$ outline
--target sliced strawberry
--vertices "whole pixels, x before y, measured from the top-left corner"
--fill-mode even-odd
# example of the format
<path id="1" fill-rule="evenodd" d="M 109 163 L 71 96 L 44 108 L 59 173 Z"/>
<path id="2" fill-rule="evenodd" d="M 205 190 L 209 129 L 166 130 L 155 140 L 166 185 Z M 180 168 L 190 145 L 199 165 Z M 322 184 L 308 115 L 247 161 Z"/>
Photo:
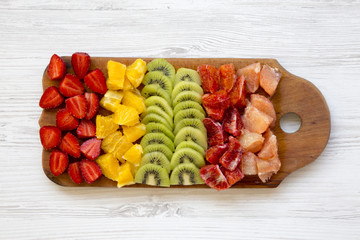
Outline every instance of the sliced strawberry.
<path id="1" fill-rule="evenodd" d="M 213 146 L 221 144 L 225 143 L 224 142 L 224 132 L 222 127 L 220 123 L 213 120 L 214 119 L 209 118 L 205 118 L 203 121 L 203 123 L 207 130 L 207 134 L 209 146 Z"/>
<path id="2" fill-rule="evenodd" d="M 90 67 L 91 61 L 90 56 L 86 53 L 81 52 L 77 52 L 73 54 L 71 58 L 71 63 L 74 71 L 77 76 L 81 79 L 83 79 L 87 73 Z"/>
<path id="3" fill-rule="evenodd" d="M 51 173 L 55 176 L 57 176 L 63 173 L 66 169 L 68 165 L 68 155 L 60 151 L 54 150 L 50 155 L 49 164 Z"/>
<path id="4" fill-rule="evenodd" d="M 66 66 L 65 62 L 57 55 L 55 54 L 51 57 L 47 72 L 51 80 L 59 80 L 63 78 L 66 72 Z"/>
<path id="5" fill-rule="evenodd" d="M 95 160 L 100 154 L 101 140 L 95 137 L 86 141 L 80 146 L 80 150 L 84 155 L 87 159 L 91 160 Z"/>
<path id="6" fill-rule="evenodd" d="M 235 170 L 231 171 L 230 171 L 225 168 L 221 167 L 221 170 L 225 176 L 230 186 L 234 185 L 236 183 L 245 177 L 244 176 L 244 175 L 239 168 L 235 168 Z"/>
<path id="7" fill-rule="evenodd" d="M 205 93 L 212 93 L 216 92 L 219 88 L 220 84 L 220 78 L 218 69 L 216 67 L 209 65 L 199 65 L 197 69 L 198 72 L 201 78 L 202 84 L 203 89 Z"/>
<path id="8" fill-rule="evenodd" d="M 41 143 L 45 149 L 50 149 L 55 147 L 59 145 L 61 138 L 61 131 L 59 128 L 52 126 L 44 126 L 42 127 L 41 127 L 39 132 L 40 136 Z"/>
<path id="9" fill-rule="evenodd" d="M 230 63 L 231 64 L 222 65 L 219 69 L 220 79 L 220 83 L 221 89 L 227 91 L 225 92 L 230 92 L 233 87 L 235 80 L 235 68 L 234 64 Z"/>
<path id="10" fill-rule="evenodd" d="M 60 82 L 59 89 L 60 92 L 66 97 L 70 97 L 75 96 L 81 94 L 83 94 L 85 89 L 79 78 L 74 75 L 70 74 L 66 74 L 64 79 Z"/>
<path id="11" fill-rule="evenodd" d="M 254 93 L 259 87 L 260 78 L 261 64 L 259 63 L 254 63 L 252 64 L 247 66 L 243 68 L 238 70 L 237 74 L 240 76 L 240 75 L 244 76 L 246 84 L 246 91 L 252 93 Z"/>
<path id="12" fill-rule="evenodd" d="M 69 163 L 68 170 L 69 171 L 67 171 L 70 178 L 74 183 L 79 184 L 83 182 L 83 179 L 81 173 L 80 166 L 80 162 L 74 162 L 70 164 Z"/>
<path id="13" fill-rule="evenodd" d="M 89 120 L 95 116 L 99 108 L 99 101 L 98 96 L 94 93 L 90 93 L 86 92 L 84 95 L 87 101 L 88 105 L 88 110 L 86 114 L 85 118 Z"/>
<path id="14" fill-rule="evenodd" d="M 84 78 L 84 81 L 87 86 L 94 92 L 102 94 L 105 94 L 107 90 L 106 81 L 105 77 L 101 70 L 97 68 L 96 69 L 87 74 Z"/>
<path id="15" fill-rule="evenodd" d="M 86 182 L 90 184 L 91 183 L 95 181 L 100 177 L 102 173 L 100 168 L 97 164 L 96 162 L 85 159 L 82 159 L 80 163 L 80 168 L 82 177 L 84 178 Z"/>
<path id="16" fill-rule="evenodd" d="M 63 96 L 59 93 L 58 88 L 55 86 L 50 86 L 52 87 L 48 87 L 44 92 L 39 102 L 39 106 L 44 109 L 55 108 L 62 104 L 64 100 Z"/>
<path id="17" fill-rule="evenodd" d="M 69 132 L 63 137 L 63 138 L 59 146 L 62 151 L 76 158 L 79 158 L 81 154 L 80 152 L 80 148 L 79 143 L 77 139 L 74 135 Z"/>
<path id="18" fill-rule="evenodd" d="M 241 108 L 245 106 L 246 104 L 245 100 L 246 98 L 246 93 L 245 80 L 244 76 L 240 75 L 242 76 L 238 76 L 235 83 L 233 88 L 232 89 L 229 94 L 230 100 L 230 105 L 235 106 L 233 107 Z"/>
<path id="19" fill-rule="evenodd" d="M 66 105 L 66 109 L 75 117 L 81 119 L 85 117 L 86 115 L 87 110 L 88 106 L 86 99 L 84 96 L 85 95 L 79 95 L 72 97 L 65 100 Z"/>
<path id="20" fill-rule="evenodd" d="M 282 75 L 281 73 L 277 68 L 273 68 L 267 65 L 264 65 L 261 71 L 260 76 L 260 86 L 271 96 L 273 95 L 277 87 Z"/>
<path id="21" fill-rule="evenodd" d="M 228 148 L 228 144 L 221 144 L 209 148 L 206 152 L 206 160 L 212 164 L 217 164 L 222 155 L 226 152 Z"/>
<path id="22" fill-rule="evenodd" d="M 67 130 L 69 131 L 77 128 L 78 124 L 79 124 L 79 120 L 72 115 L 71 116 L 70 112 L 65 109 L 61 109 L 57 112 L 56 117 L 56 125 L 59 129 L 63 130 Z"/>
<path id="23" fill-rule="evenodd" d="M 77 129 L 77 136 L 80 138 L 88 138 L 95 137 L 96 133 L 96 128 L 95 124 L 91 121 L 90 120 L 82 119 Z"/>
<path id="24" fill-rule="evenodd" d="M 241 160 L 242 151 L 231 150 L 229 146 L 229 150 L 226 151 L 222 156 L 219 161 L 220 164 L 227 169 L 231 171 L 235 170 L 239 164 Z M 229 145 L 230 147 L 230 144 Z"/>
<path id="25" fill-rule="evenodd" d="M 231 136 L 229 136 L 229 150 L 234 151 L 241 151 L 241 145 L 239 141 L 235 138 Z"/>
<path id="26" fill-rule="evenodd" d="M 226 178 L 219 168 L 219 165 L 206 165 L 200 169 L 200 175 L 203 180 L 206 184 L 212 188 L 217 190 L 221 190 L 228 189 L 230 186 L 226 179 Z"/>
<path id="27" fill-rule="evenodd" d="M 230 108 L 226 110 L 224 117 L 223 124 L 222 124 L 224 131 L 225 131 L 233 135 L 234 136 L 238 136 L 241 134 L 241 130 L 243 127 L 243 125 L 239 111 L 235 108 Z"/>
<path id="28" fill-rule="evenodd" d="M 230 103 L 229 95 L 226 91 L 222 90 L 220 90 L 216 92 L 211 94 L 204 94 L 202 97 L 202 103 L 204 106 L 205 107 L 216 108 L 220 108 L 224 109 L 228 108 L 228 107 Z"/>

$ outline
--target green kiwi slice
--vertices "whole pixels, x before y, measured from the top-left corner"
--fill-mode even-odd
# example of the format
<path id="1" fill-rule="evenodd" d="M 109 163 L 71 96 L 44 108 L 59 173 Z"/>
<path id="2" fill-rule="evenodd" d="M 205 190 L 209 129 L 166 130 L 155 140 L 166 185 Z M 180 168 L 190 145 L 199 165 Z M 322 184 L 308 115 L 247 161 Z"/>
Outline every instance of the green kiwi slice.
<path id="1" fill-rule="evenodd" d="M 167 126 L 159 122 L 149 122 L 146 126 L 147 133 L 162 133 L 166 135 L 168 137 L 169 137 L 173 142 L 175 137 L 173 133 Z"/>
<path id="2" fill-rule="evenodd" d="M 135 176 L 135 182 L 137 183 L 150 185 L 154 186 L 169 187 L 170 185 L 169 175 L 167 171 L 165 169 L 158 165 L 154 164 L 146 164 L 139 168 Z"/>
<path id="3" fill-rule="evenodd" d="M 199 103 L 192 101 L 184 101 L 179 103 L 174 107 L 173 114 L 176 115 L 180 110 L 191 109 L 196 109 L 198 110 L 205 115 L 205 112 L 203 108 Z"/>
<path id="4" fill-rule="evenodd" d="M 157 85 L 164 90 L 171 96 L 173 86 L 171 80 L 161 72 L 159 71 L 154 71 L 152 72 L 148 72 L 145 76 L 143 82 L 144 85 L 148 85 L 153 84 Z"/>
<path id="5" fill-rule="evenodd" d="M 172 106 L 174 107 L 181 102 L 188 101 L 192 101 L 196 102 L 200 104 L 202 103 L 202 99 L 200 94 L 196 92 L 192 91 L 183 91 L 185 92 L 181 92 L 173 99 L 172 100 Z"/>
<path id="6" fill-rule="evenodd" d="M 171 169 L 173 169 L 180 164 L 185 163 L 192 163 L 196 165 L 199 168 L 203 167 L 205 165 L 205 161 L 203 156 L 199 153 L 193 149 L 189 148 L 181 148 L 173 154 L 170 165 L 171 165 Z"/>
<path id="7" fill-rule="evenodd" d="M 175 77 L 175 85 L 182 81 L 193 82 L 199 84 L 197 85 L 201 85 L 201 79 L 199 75 L 196 70 L 184 68 L 181 68 L 177 70 Z"/>
<path id="8" fill-rule="evenodd" d="M 156 152 L 160 152 L 164 154 L 170 163 L 173 153 L 166 145 L 162 144 L 151 144 L 153 145 L 149 145 L 143 149 L 143 154 L 146 155 L 147 153 Z"/>
<path id="9" fill-rule="evenodd" d="M 142 166 L 148 164 L 155 164 L 160 166 L 167 170 L 168 173 L 170 173 L 170 163 L 166 156 L 163 153 L 159 152 L 149 152 L 151 153 L 144 154 L 142 158 L 141 165 Z"/>
<path id="10" fill-rule="evenodd" d="M 178 145 L 177 146 L 175 150 L 175 152 L 180 150 L 182 148 L 191 148 L 198 152 L 203 156 L 205 156 L 205 150 L 199 145 L 198 144 L 191 141 L 186 141 L 182 142 Z"/>
<path id="11" fill-rule="evenodd" d="M 204 184 L 203 180 L 201 179 L 199 169 L 192 163 L 183 163 L 175 167 L 171 174 L 170 179 L 170 184 L 173 185 L 189 185 Z"/>
<path id="12" fill-rule="evenodd" d="M 146 98 L 148 98 L 152 96 L 158 96 L 166 100 L 170 106 L 172 103 L 171 98 L 169 94 L 165 90 L 161 88 L 156 84 L 150 84 L 145 86 L 144 86 L 141 92 L 141 95 Z"/>
<path id="13" fill-rule="evenodd" d="M 186 141 L 191 141 L 198 144 L 199 145 L 206 151 L 207 149 L 207 138 L 206 133 L 202 132 L 198 129 L 191 127 L 184 127 L 176 134 L 174 142 L 175 146 L 178 146 L 181 142 Z"/>
<path id="14" fill-rule="evenodd" d="M 164 59 L 159 58 L 153 60 L 147 64 L 147 69 L 149 72 L 158 71 L 162 72 L 165 76 L 166 76 L 173 82 L 174 82 L 175 76 L 175 69 L 168 61 Z"/>
<path id="15" fill-rule="evenodd" d="M 160 116 L 166 120 L 169 126 L 170 124 L 171 128 L 175 128 L 174 127 L 173 119 L 165 112 L 159 107 L 155 105 L 153 106 L 148 107 L 144 113 L 142 113 L 142 117 L 144 117 L 149 114 L 153 113 L 159 116 Z"/>
<path id="16" fill-rule="evenodd" d="M 171 107 L 166 100 L 158 96 L 151 96 L 145 100 L 145 103 L 146 107 L 154 106 L 155 105 L 159 107 L 165 112 L 172 118 L 173 118 L 173 111 Z"/>
<path id="17" fill-rule="evenodd" d="M 146 115 L 142 120 L 141 122 L 144 124 L 149 124 L 147 123 L 153 122 L 160 123 L 164 125 L 170 130 L 174 129 L 173 128 L 173 126 L 169 124 L 169 122 L 161 116 L 158 115 L 154 113 L 148 113 L 150 114 L 146 114 Z"/>
<path id="18" fill-rule="evenodd" d="M 198 119 L 202 121 L 205 117 L 206 116 L 199 111 L 200 110 L 194 109 L 185 109 L 187 110 L 182 110 L 177 113 L 174 118 L 174 125 L 177 126 L 180 121 L 184 119 Z"/>
<path id="19" fill-rule="evenodd" d="M 198 129 L 202 132 L 207 133 L 207 131 L 203 123 L 202 124 L 202 120 L 195 118 L 185 118 L 181 120 L 175 125 L 174 134 L 176 135 L 179 131 L 180 130 L 185 127 L 192 127 Z"/>
<path id="20" fill-rule="evenodd" d="M 162 133 L 148 133 L 144 135 L 140 143 L 140 144 L 144 150 L 148 145 L 155 144 L 163 144 L 167 146 L 171 151 L 174 151 L 174 145 L 173 141 L 164 134 Z"/>
<path id="21" fill-rule="evenodd" d="M 201 95 L 205 94 L 204 93 L 203 90 L 201 86 L 193 82 L 180 82 L 174 86 L 172 93 L 172 99 L 173 99 L 180 93 L 186 91 L 193 91 L 198 93 Z"/>

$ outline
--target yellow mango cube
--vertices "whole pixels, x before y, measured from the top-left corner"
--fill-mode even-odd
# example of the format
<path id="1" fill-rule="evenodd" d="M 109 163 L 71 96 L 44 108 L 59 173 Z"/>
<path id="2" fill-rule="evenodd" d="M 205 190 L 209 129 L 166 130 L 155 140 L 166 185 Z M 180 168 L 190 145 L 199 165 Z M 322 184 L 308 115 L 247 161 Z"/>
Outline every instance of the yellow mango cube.
<path id="1" fill-rule="evenodd" d="M 124 91 L 124 95 L 122 101 L 122 103 L 123 105 L 135 108 L 138 113 L 139 114 L 140 114 L 145 111 L 146 107 L 144 98 L 143 97 L 136 94 L 132 91 Z"/>
<path id="2" fill-rule="evenodd" d="M 147 67 L 146 62 L 141 59 L 137 59 L 136 61 L 126 68 L 126 76 L 127 78 L 134 87 L 137 88 L 142 82 L 144 78 L 144 76 L 147 70 Z"/>
<path id="3" fill-rule="evenodd" d="M 142 156 L 143 152 L 142 146 L 138 144 L 134 144 L 123 156 L 123 158 L 127 161 L 131 163 L 135 166 L 140 166 Z"/>
<path id="4" fill-rule="evenodd" d="M 146 131 L 146 125 L 142 123 L 139 123 L 134 126 L 129 127 L 125 126 L 123 126 L 123 131 L 124 135 L 127 139 L 130 142 L 134 142 L 140 138 L 141 137 L 145 135 Z"/>
<path id="5" fill-rule="evenodd" d="M 108 78 L 106 81 L 107 88 L 110 90 L 116 90 L 123 89 L 125 77 L 126 69 L 126 65 L 125 65 L 121 63 L 110 60 L 107 64 L 108 74 Z"/>

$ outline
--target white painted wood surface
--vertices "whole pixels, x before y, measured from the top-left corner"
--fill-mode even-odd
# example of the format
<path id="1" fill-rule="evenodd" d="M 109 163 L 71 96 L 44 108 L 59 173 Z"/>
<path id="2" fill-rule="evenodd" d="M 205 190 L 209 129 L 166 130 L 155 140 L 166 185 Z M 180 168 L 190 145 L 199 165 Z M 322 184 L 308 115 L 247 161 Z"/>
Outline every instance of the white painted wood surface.
<path id="1" fill-rule="evenodd" d="M 360 239 L 360 187 L 359 183 L 360 157 L 360 97 L 360 1 L 353 0 L 334 1 L 210 1 L 170 0 L 154 1 L 96 1 L 0 0 L 0 224 L 0 239 L 241 239 Z M 291 175 L 276 189 L 232 189 L 222 192 L 210 190 L 180 189 L 85 189 L 60 187 L 50 182 L 42 172 L 41 163 L 41 146 L 38 135 L 38 119 L 42 110 L 37 105 L 42 92 L 41 81 L 42 73 L 52 54 L 69 55 L 76 51 L 85 51 L 95 56 L 178 57 L 268 57 L 275 58 L 291 72 L 312 81 L 323 93 L 328 103 L 332 118 L 332 132 L 327 148 L 315 162 Z"/>

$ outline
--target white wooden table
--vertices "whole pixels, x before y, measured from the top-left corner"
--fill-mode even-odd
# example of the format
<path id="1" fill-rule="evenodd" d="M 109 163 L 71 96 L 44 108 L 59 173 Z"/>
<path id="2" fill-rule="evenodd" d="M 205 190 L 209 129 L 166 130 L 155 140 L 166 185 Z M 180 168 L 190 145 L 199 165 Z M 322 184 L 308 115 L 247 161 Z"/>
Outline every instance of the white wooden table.
<path id="1" fill-rule="evenodd" d="M 188 1 L 184 0 L 140 1 L 92 1 L 0 0 L 0 239 L 241 239 L 360 239 L 360 186 L 359 182 L 360 160 L 360 1 L 264 1 Z M 50 182 L 43 173 L 41 165 L 41 146 L 38 134 L 39 127 L 37 122 L 41 112 L 38 103 L 42 91 L 41 82 L 42 73 L 52 54 L 69 55 L 76 51 L 84 51 L 94 56 L 175 57 L 262 57 L 277 58 L 281 64 L 291 72 L 312 81 L 323 93 L 331 110 L 332 128 L 330 140 L 324 152 L 315 162 L 291 175 L 277 189 L 232 189 L 222 192 L 203 189 L 138 189 L 62 188 Z"/>

